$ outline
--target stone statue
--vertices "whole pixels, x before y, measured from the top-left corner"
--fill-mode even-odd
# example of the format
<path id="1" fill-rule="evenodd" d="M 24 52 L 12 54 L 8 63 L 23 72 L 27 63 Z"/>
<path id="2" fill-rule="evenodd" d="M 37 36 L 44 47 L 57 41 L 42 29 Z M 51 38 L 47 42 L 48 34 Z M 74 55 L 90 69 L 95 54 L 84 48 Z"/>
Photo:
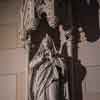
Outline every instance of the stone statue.
<path id="1" fill-rule="evenodd" d="M 64 58 L 58 54 L 57 49 L 56 51 L 55 45 L 51 37 L 47 34 L 45 35 L 47 36 L 45 36 L 40 44 L 40 46 L 37 51 L 30 63 L 30 69 L 33 70 L 34 74 L 33 78 L 31 78 L 31 83 L 32 81 L 31 88 L 31 100 L 61 100 L 61 99 L 63 100 L 63 97 L 61 97 L 63 92 L 62 93 L 60 89 L 61 85 L 61 82 L 64 81 L 64 77 L 66 70 L 66 66 L 64 62 Z"/>
<path id="2" fill-rule="evenodd" d="M 55 30 L 58 28 L 57 32 L 61 34 L 61 46 L 59 52 L 58 49 L 56 47 L 54 42 L 50 35 L 46 34 L 46 35 L 41 42 L 39 46 L 34 55 L 31 61 L 29 61 L 29 84 L 30 84 L 29 88 L 29 92 L 30 96 L 29 95 L 29 100 L 69 100 L 68 87 L 68 83 L 65 78 L 68 77 L 67 74 L 67 67 L 65 59 L 65 52 L 67 52 L 67 56 L 72 56 L 72 50 L 71 52 L 72 47 L 71 42 L 72 42 L 71 31 L 69 30 L 65 31 L 63 28 L 63 26 L 58 24 L 59 20 L 63 23 L 63 18 L 65 21 L 66 17 L 65 18 L 66 14 L 65 13 L 67 11 L 62 9 L 62 8 L 66 9 L 65 5 L 67 4 L 66 0 L 64 0 L 64 2 L 61 1 L 63 0 L 25 0 L 24 6 L 23 7 L 21 11 L 21 39 L 28 40 L 29 40 L 27 44 L 29 44 L 28 47 L 29 49 L 31 44 L 31 38 L 30 31 L 31 29 L 31 33 L 34 34 L 35 30 L 39 30 L 37 28 L 42 18 L 42 14 L 46 13 L 46 17 L 49 27 L 50 27 Z M 64 13 L 60 13 L 58 12 L 63 10 L 64 12 Z M 60 4 L 63 7 L 61 8 L 59 7 Z M 66 49 L 63 48 L 67 47 L 66 48 Z"/>
<path id="3" fill-rule="evenodd" d="M 30 61 L 30 56 L 29 59 L 29 100 L 69 100 L 69 99 L 70 97 L 74 98 L 75 94 L 73 90 L 74 83 L 73 76 L 74 75 L 73 64 L 74 57 L 76 57 L 77 53 L 75 54 L 73 51 L 77 52 L 77 49 L 75 48 L 76 44 L 75 35 L 72 35 L 72 30 L 74 33 L 73 25 L 75 23 L 75 26 L 77 26 L 77 17 L 75 13 L 73 15 L 72 12 L 74 11 L 74 7 L 76 12 L 79 10 L 75 2 L 75 8 L 74 6 L 73 8 L 74 4 L 71 0 L 25 0 L 25 2 L 21 10 L 21 29 L 20 27 L 21 39 L 25 42 L 26 42 L 28 50 L 29 50 L 29 57 L 31 53 L 35 55 L 33 56 L 34 55 L 31 56 L 32 60 Z M 70 64 L 67 65 L 67 60 L 70 60 L 72 65 L 71 68 L 72 69 L 70 75 L 70 84 L 72 81 L 72 89 L 69 88 L 68 81 L 68 73 L 66 73 L 71 71 L 67 70 L 67 69 Z M 59 32 L 60 34 L 60 39 L 61 41 L 60 48 L 58 51 L 59 45 L 57 48 L 58 42 Z M 41 24 L 44 14 L 46 19 L 46 24 L 42 25 Z M 63 24 L 64 26 L 71 25 L 69 26 L 73 27 L 66 30 L 63 28 Z M 42 32 L 44 36 L 40 44 L 40 38 L 38 37 L 42 37 Z M 36 45 L 31 43 L 35 42 L 31 40 L 35 40 Z M 75 43 L 72 43 L 74 39 Z M 48 33 L 46 35 L 43 33 Z M 56 42 L 54 43 L 57 39 L 57 44 Z M 34 51 L 31 50 L 34 48 Z M 39 45 L 38 47 L 37 45 L 38 43 Z M 71 90 L 70 92 L 69 94 L 69 90 Z M 36 39 L 39 39 L 39 41 L 37 40 Z M 74 21 L 74 23 L 73 23 L 73 19 Z M 74 100 L 72 99 L 70 99 L 70 100 Z M 83 32 L 82 33 L 84 36 Z M 33 34 L 35 33 L 36 35 Z M 83 40 L 83 35 L 82 38 Z M 37 34 L 37 38 L 36 37 Z"/>

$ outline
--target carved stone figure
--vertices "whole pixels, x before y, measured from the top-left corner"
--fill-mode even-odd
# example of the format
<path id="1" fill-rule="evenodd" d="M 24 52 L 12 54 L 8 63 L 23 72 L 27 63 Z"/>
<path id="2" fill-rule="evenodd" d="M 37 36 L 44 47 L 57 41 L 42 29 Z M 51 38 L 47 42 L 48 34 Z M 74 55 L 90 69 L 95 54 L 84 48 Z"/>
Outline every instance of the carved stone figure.
<path id="1" fill-rule="evenodd" d="M 41 40 L 38 36 L 39 35 L 41 34 L 41 29 L 43 34 L 45 33 L 49 33 L 50 34 L 49 35 L 47 34 L 46 35 L 41 42 L 39 48 L 38 46 L 35 48 L 38 48 L 35 53 L 34 58 L 32 54 L 32 58 L 31 62 L 29 57 L 29 75 L 29 85 L 30 83 L 29 90 L 30 93 L 29 100 L 69 100 L 69 97 L 73 98 L 75 97 L 75 94 L 73 90 L 74 83 L 73 76 L 74 75 L 73 64 L 74 64 L 72 59 L 70 59 L 73 63 L 72 64 L 70 76 L 71 80 L 70 83 L 72 82 L 72 88 L 70 92 L 70 97 L 69 96 L 69 93 L 68 88 L 69 90 L 67 79 L 68 75 L 66 69 L 68 66 L 66 63 L 65 59 L 67 59 L 67 57 L 71 58 L 75 57 L 72 55 L 74 54 L 72 49 L 75 47 L 73 47 L 72 46 L 72 38 L 74 35 L 72 37 L 72 29 L 64 30 L 62 25 L 58 26 L 60 25 L 59 24 L 74 26 L 72 25 L 73 23 L 72 22 L 74 19 L 75 16 L 76 20 L 75 22 L 77 22 L 76 18 L 77 16 L 73 14 L 72 14 L 74 7 L 72 7 L 73 5 L 74 4 L 72 1 L 68 0 L 25 0 L 24 6 L 22 7 L 21 12 L 21 31 L 20 29 L 21 35 L 21 39 L 24 39 L 26 43 L 27 41 L 28 47 L 29 50 L 31 47 L 35 47 L 37 45 L 32 44 L 35 35 L 33 34 L 37 31 L 39 31 L 36 33 L 39 40 L 40 39 Z M 54 35 L 56 34 L 52 35 L 50 33 L 52 30 L 52 29 L 57 31 L 56 32 L 61 34 L 61 46 L 59 51 L 56 51 L 59 49 L 54 45 L 57 44 L 57 43 L 52 40 L 57 40 L 55 38 L 59 36 Z M 46 25 L 44 23 L 44 26 L 40 24 L 43 18 L 44 12 L 46 17 L 47 23 Z M 75 6 L 76 12 L 78 7 L 76 7 Z M 72 6 L 69 4 L 72 3 Z M 40 30 L 36 29 L 39 28 L 40 28 Z M 70 99 L 70 100 L 74 100 L 75 99 Z M 48 26 L 50 27 L 48 28 L 46 26 Z M 34 53 L 34 52 L 30 50 L 30 51 Z M 54 38 L 52 39 L 51 36 Z M 74 15 L 74 17 L 71 16 Z M 38 34 L 37 34 L 38 33 L 39 32 L 40 34 Z M 75 46 L 77 44 L 73 45 Z M 49 29 L 50 28 L 53 28 L 51 29 Z M 59 32 L 58 30 L 59 27 Z M 67 20 L 67 24 L 66 22 Z"/>
<path id="2" fill-rule="evenodd" d="M 32 79 L 31 77 L 31 100 L 60 100 L 64 97 L 61 97 L 63 92 L 61 92 L 60 88 L 62 80 L 63 82 L 64 80 L 64 75 L 66 70 L 66 66 L 65 66 L 63 57 L 59 56 L 59 54 L 57 54 L 57 49 L 56 51 L 55 45 L 51 37 L 46 34 L 46 35 L 43 39 L 38 50 L 37 51 L 32 60 L 30 63 L 30 69 L 34 71 L 34 75 Z"/>

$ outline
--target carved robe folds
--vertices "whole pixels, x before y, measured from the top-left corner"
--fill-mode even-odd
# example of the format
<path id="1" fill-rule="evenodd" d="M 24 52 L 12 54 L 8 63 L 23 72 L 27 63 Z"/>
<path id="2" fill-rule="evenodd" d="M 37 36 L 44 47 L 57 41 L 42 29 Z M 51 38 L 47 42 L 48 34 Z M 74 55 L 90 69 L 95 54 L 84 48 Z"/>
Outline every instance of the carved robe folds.
<path id="1" fill-rule="evenodd" d="M 43 38 L 43 39 L 38 50 L 37 51 L 30 64 L 30 69 L 31 67 L 34 71 L 35 69 L 34 78 L 30 79 L 32 80 L 30 81 L 34 83 L 31 83 L 32 90 L 31 93 L 31 97 L 32 95 L 34 96 L 34 100 L 60 100 L 59 96 L 60 98 L 62 93 L 63 92 L 59 91 L 60 87 L 59 85 L 61 85 L 60 82 L 62 80 L 64 80 L 64 76 L 66 68 L 66 66 L 63 61 L 62 58 L 61 58 L 57 56 L 53 56 L 56 55 L 56 51 L 57 52 L 53 41 L 51 37 L 47 35 Z M 31 100 L 33 100 L 32 97 Z M 42 56 L 43 55 L 45 56 Z M 43 60 L 44 59 L 46 60 Z"/>

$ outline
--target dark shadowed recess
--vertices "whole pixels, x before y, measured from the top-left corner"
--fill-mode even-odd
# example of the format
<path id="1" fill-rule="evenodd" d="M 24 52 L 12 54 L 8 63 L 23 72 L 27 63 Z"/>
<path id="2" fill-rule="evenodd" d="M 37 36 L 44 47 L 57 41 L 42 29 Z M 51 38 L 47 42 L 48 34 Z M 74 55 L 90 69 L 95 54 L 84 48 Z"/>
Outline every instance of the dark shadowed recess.
<path id="1" fill-rule="evenodd" d="M 99 24 L 99 15 L 98 11 L 99 9 L 99 5 L 97 1 L 98 0 L 90 0 L 90 2 L 89 2 L 86 0 L 72 0 L 72 8 L 73 22 L 75 26 L 81 26 L 85 29 L 84 30 L 86 33 L 87 40 L 91 42 L 94 42 L 99 39 L 100 35 Z"/>

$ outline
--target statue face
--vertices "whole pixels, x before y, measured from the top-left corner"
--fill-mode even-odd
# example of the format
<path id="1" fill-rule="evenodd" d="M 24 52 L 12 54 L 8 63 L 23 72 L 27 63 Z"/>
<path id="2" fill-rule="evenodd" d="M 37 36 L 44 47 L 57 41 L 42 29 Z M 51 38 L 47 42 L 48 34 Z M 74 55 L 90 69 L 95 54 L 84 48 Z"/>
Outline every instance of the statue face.
<path id="1" fill-rule="evenodd" d="M 47 33 L 42 42 L 43 46 L 47 51 L 48 48 L 49 50 L 52 43 L 51 39 L 48 35 Z"/>
<path id="2" fill-rule="evenodd" d="M 47 42 L 47 39 L 44 39 L 43 41 L 43 45 L 46 50 L 48 46 Z"/>

